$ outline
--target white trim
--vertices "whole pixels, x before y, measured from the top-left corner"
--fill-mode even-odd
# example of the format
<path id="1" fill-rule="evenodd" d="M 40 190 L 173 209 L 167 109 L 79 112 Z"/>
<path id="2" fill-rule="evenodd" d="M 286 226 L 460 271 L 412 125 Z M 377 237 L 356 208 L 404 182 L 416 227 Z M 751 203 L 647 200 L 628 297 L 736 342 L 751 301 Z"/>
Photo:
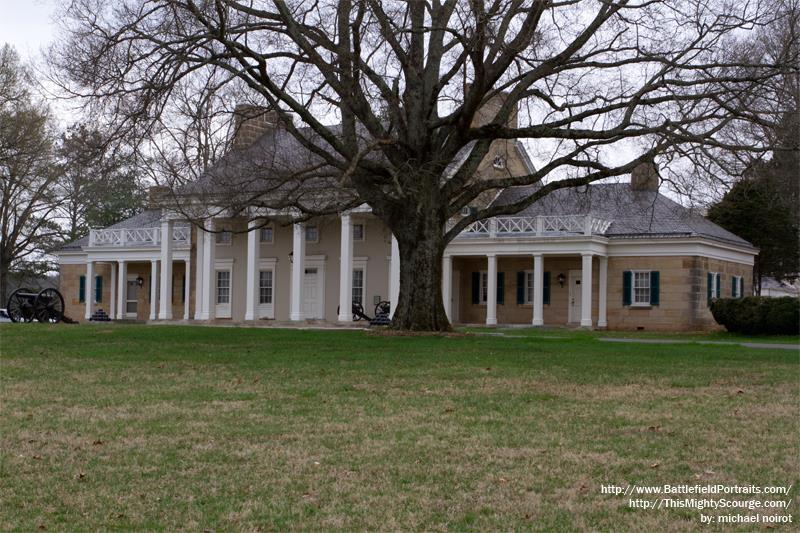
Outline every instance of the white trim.
<path id="1" fill-rule="evenodd" d="M 304 318 L 321 319 L 325 319 L 325 301 L 326 279 L 326 264 L 327 260 L 326 255 L 322 254 L 310 256 L 306 254 L 303 270 L 303 283 L 305 278 L 305 269 L 316 268 L 318 277 L 320 298 L 317 302 L 317 317 L 304 316 Z M 302 309 L 304 305 L 304 299 L 302 299 L 300 304 Z"/>
<path id="2" fill-rule="evenodd" d="M 225 260 L 216 260 L 215 265 L 213 278 L 214 288 L 212 296 L 213 300 L 216 318 L 232 318 L 234 277 L 233 276 L 233 259 L 227 259 Z M 228 303 L 218 303 L 218 272 L 229 272 L 229 292 Z"/>
<path id="3" fill-rule="evenodd" d="M 652 291 L 652 270 L 636 269 L 638 270 L 630 270 L 631 274 L 631 307 L 651 307 Z M 646 302 L 636 302 L 636 273 L 641 274 L 646 274 L 647 281 L 648 297 Z"/>
<path id="4" fill-rule="evenodd" d="M 128 319 L 138 319 L 138 291 L 142 288 L 137 286 L 137 296 L 136 300 L 129 300 L 128 297 L 127 283 L 130 281 L 136 282 L 138 278 L 138 274 L 126 274 L 125 279 L 125 288 L 124 293 L 125 297 L 123 301 L 124 309 L 123 307 L 125 318 Z M 137 311 L 135 312 L 128 312 L 127 305 L 130 302 L 135 302 Z"/>
<path id="5" fill-rule="evenodd" d="M 715 271 L 708 271 L 712 275 L 711 292 L 711 299 L 721 298 L 719 293 L 717 292 L 721 292 L 723 287 L 722 283 L 721 274 Z M 706 277 L 707 283 L 708 281 L 708 277 Z M 717 291 L 717 287 L 719 287 L 719 291 Z"/>
<path id="6" fill-rule="evenodd" d="M 352 262 L 351 277 L 351 284 L 350 288 L 352 294 L 354 272 L 357 270 L 361 270 L 363 274 L 362 282 L 361 301 L 362 306 L 366 309 L 367 303 L 367 265 L 368 257 L 355 257 Z"/>
<path id="7" fill-rule="evenodd" d="M 527 306 L 532 306 L 535 299 L 535 278 L 533 269 L 523 270 L 524 275 L 523 280 L 523 289 L 524 293 L 523 298 L 523 303 L 518 305 Z M 531 293 L 531 297 L 532 298 L 528 299 L 528 292 L 529 288 Z M 530 285 L 528 277 L 530 274 Z"/>

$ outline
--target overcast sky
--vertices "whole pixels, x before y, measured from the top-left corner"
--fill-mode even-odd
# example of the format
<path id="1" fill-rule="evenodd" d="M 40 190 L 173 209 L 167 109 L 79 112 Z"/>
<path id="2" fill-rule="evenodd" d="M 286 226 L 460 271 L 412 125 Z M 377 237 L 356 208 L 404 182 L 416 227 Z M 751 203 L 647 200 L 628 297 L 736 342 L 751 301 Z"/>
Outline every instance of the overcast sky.
<path id="1" fill-rule="evenodd" d="M 0 0 L 0 42 L 12 44 L 24 59 L 29 60 L 36 59 L 41 48 L 49 44 L 55 35 L 55 26 L 53 18 L 53 13 L 58 0 Z"/>

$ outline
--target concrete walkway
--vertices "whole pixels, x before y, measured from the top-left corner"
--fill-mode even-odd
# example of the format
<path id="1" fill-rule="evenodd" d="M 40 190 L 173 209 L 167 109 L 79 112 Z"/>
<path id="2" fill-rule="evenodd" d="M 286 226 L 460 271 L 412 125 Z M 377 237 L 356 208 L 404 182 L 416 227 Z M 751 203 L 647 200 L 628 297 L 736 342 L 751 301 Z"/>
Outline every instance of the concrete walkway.
<path id="1" fill-rule="evenodd" d="M 750 348 L 791 350 L 800 351 L 800 344 L 794 344 L 767 343 L 751 342 L 717 341 L 694 340 L 662 339 L 613 338 L 604 337 L 599 337 L 597 340 L 604 342 L 651 344 L 690 344 L 694 343 L 708 345 L 737 346 L 742 346 Z"/>

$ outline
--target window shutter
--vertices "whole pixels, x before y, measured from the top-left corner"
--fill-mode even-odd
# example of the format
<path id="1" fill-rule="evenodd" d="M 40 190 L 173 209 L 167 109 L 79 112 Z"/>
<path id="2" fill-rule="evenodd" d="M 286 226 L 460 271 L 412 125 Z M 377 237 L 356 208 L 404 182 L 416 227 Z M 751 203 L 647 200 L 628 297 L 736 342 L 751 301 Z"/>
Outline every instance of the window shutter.
<path id="1" fill-rule="evenodd" d="M 712 296 L 712 294 L 713 274 L 709 271 L 707 274 L 707 301 L 711 302 L 710 301 Z"/>
<path id="2" fill-rule="evenodd" d="M 744 297 L 744 280 L 743 276 L 739 278 L 739 291 L 738 295 L 740 298 Z"/>
<path id="3" fill-rule="evenodd" d="M 716 292 L 717 298 L 721 298 L 721 282 L 720 284 L 721 278 L 721 274 L 717 273 L 716 276 Z"/>
<path id="4" fill-rule="evenodd" d="M 623 271 L 623 306 L 630 306 L 632 302 L 632 271 Z"/>
<path id="5" fill-rule="evenodd" d="M 737 297 L 738 279 L 736 276 L 732 276 L 731 279 L 731 297 L 733 298 Z"/>
<path id="6" fill-rule="evenodd" d="M 182 303 L 185 303 L 186 299 L 186 275 L 184 274 L 182 278 L 182 294 L 181 299 Z"/>
<path id="7" fill-rule="evenodd" d="M 480 304 L 480 272 L 472 272 L 471 276 L 472 296 L 472 304 Z"/>
<path id="8" fill-rule="evenodd" d="M 517 298 L 517 304 L 520 305 L 525 303 L 525 272 L 517 272 L 517 292 L 516 290 Z"/>
<path id="9" fill-rule="evenodd" d="M 97 303 L 103 302 L 102 301 L 103 279 L 102 276 L 95 276 L 95 290 L 94 301 Z"/>
<path id="10" fill-rule="evenodd" d="M 83 274 L 79 279 L 79 302 L 83 303 L 84 301 L 85 303 L 86 285 L 86 278 Z"/>
<path id="11" fill-rule="evenodd" d="M 651 271 L 650 276 L 650 305 L 654 306 L 658 306 L 660 302 L 660 271 Z"/>
<path id="12" fill-rule="evenodd" d="M 501 305 L 504 304 L 504 296 L 505 292 L 504 288 L 504 284 L 505 272 L 498 272 L 497 277 L 497 304 Z"/>
<path id="13" fill-rule="evenodd" d="M 550 304 L 550 295 L 551 277 L 549 271 L 545 271 L 543 274 L 543 304 L 548 305 Z"/>

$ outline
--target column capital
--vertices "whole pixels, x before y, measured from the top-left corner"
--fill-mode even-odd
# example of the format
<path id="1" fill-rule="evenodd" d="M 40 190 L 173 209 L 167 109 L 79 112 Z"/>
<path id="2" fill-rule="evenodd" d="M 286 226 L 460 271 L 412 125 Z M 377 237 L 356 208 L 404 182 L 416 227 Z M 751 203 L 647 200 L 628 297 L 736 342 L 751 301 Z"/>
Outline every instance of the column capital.
<path id="1" fill-rule="evenodd" d="M 541 252 L 536 252 L 532 253 L 532 255 L 534 258 L 540 257 L 543 257 L 543 253 Z"/>
<path id="2" fill-rule="evenodd" d="M 497 253 L 495 252 L 490 252 L 485 254 L 487 258 L 495 258 L 497 257 Z"/>
<path id="3" fill-rule="evenodd" d="M 582 252 L 581 255 L 583 257 L 592 257 L 597 254 L 590 252 Z"/>

